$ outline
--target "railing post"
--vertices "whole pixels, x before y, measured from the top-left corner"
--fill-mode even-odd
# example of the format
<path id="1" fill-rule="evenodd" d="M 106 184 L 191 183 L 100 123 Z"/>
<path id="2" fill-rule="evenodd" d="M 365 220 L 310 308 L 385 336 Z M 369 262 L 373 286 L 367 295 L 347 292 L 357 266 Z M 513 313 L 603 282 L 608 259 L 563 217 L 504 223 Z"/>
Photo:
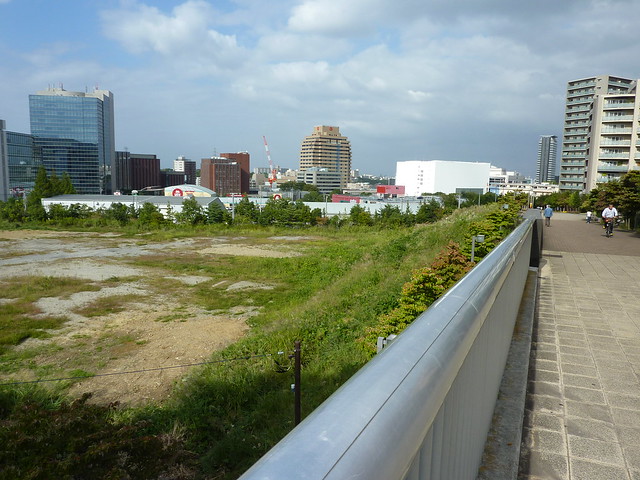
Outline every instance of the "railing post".
<path id="1" fill-rule="evenodd" d="M 294 380 L 295 384 L 294 391 L 294 400 L 295 404 L 294 413 L 294 419 L 295 425 L 299 424 L 301 420 L 301 364 L 300 345 L 300 341 L 298 340 L 294 342 Z"/>

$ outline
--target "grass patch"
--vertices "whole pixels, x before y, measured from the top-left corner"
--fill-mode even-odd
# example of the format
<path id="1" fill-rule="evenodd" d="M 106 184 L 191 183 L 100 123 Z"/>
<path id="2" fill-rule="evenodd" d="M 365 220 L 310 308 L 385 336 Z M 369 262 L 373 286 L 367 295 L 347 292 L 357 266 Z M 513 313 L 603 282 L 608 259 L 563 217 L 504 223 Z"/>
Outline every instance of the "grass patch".
<path id="1" fill-rule="evenodd" d="M 143 299 L 144 297 L 137 295 L 129 294 L 127 295 L 116 295 L 105 297 L 100 297 L 89 304 L 79 308 L 74 309 L 73 312 L 83 316 L 91 318 L 91 317 L 102 316 L 125 311 L 128 303 Z"/>
<path id="2" fill-rule="evenodd" d="M 21 300 L 0 304 L 0 354 L 5 353 L 9 347 L 17 345 L 25 340 L 29 338 L 46 338 L 50 336 L 48 330 L 59 329 L 68 319 L 65 317 L 43 317 L 39 316 L 40 312 L 31 301 Z"/>
<path id="3" fill-rule="evenodd" d="M 99 291 L 100 287 L 85 280 L 73 278 L 44 276 L 22 276 L 20 277 L 13 277 L 2 282 L 2 297 L 7 299 L 16 298 L 20 298 L 26 301 L 34 302 L 43 297 L 56 297 L 67 298 L 72 294 L 84 291 Z"/>

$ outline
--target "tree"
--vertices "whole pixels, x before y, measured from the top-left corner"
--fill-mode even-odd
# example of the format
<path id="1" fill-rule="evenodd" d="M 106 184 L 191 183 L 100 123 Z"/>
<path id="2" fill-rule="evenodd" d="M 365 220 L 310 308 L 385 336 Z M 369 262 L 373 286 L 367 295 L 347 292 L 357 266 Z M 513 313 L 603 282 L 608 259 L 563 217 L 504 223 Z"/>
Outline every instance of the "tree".
<path id="1" fill-rule="evenodd" d="M 311 209 L 301 201 L 294 202 L 288 199 L 269 199 L 259 217 L 259 223 L 262 225 L 270 225 L 275 224 L 286 225 L 307 224 L 311 222 Z"/>
<path id="2" fill-rule="evenodd" d="M 112 219 L 118 222 L 122 226 L 126 225 L 130 219 L 130 211 L 128 206 L 124 204 L 120 203 L 113 203 L 105 212 L 108 218 Z"/>
<path id="3" fill-rule="evenodd" d="M 625 218 L 629 220 L 631 229 L 638 227 L 637 218 L 638 214 L 640 211 L 640 171 L 630 171 L 620 179 L 620 184 L 622 191 L 619 197 L 619 209 Z"/>
<path id="4" fill-rule="evenodd" d="M 375 214 L 375 221 L 381 225 L 393 227 L 402 225 L 404 222 L 403 215 L 399 208 L 399 207 L 387 204 Z"/>
<path id="5" fill-rule="evenodd" d="M 595 189 L 591 191 L 585 205 L 599 214 L 603 209 L 611 203 L 613 203 L 624 218 L 628 220 L 632 229 L 636 229 L 639 225 L 636 217 L 640 211 L 640 171 L 631 171 L 621 177 L 619 181 L 613 181 L 601 184 Z"/>
<path id="6" fill-rule="evenodd" d="M 417 223 L 433 223 L 442 218 L 444 213 L 443 209 L 440 205 L 435 199 L 431 199 L 428 203 L 421 204 L 419 208 L 415 218 Z"/>
<path id="7" fill-rule="evenodd" d="M 192 225 L 202 224 L 206 223 L 207 218 L 201 206 L 194 197 L 188 197 L 183 200 L 182 207 L 182 211 L 176 214 L 176 219 L 178 223 Z"/>
<path id="8" fill-rule="evenodd" d="M 76 191 L 73 185 L 69 174 L 65 171 L 63 174 L 59 183 L 59 190 L 58 194 L 76 194 Z"/>
<path id="9" fill-rule="evenodd" d="M 260 213 L 259 207 L 246 196 L 243 196 L 241 200 L 234 206 L 234 214 L 236 223 L 254 223 L 258 222 L 259 217 Z"/>
<path id="10" fill-rule="evenodd" d="M 306 202 L 320 202 L 324 201 L 324 197 L 320 192 L 316 190 L 317 191 L 311 191 L 304 196 L 302 200 Z"/>
<path id="11" fill-rule="evenodd" d="M 373 224 L 373 220 L 371 214 L 361 206 L 356 204 L 351 208 L 349 216 L 349 222 L 353 225 L 363 225 L 368 226 Z"/>
<path id="12" fill-rule="evenodd" d="M 34 187 L 30 194 L 36 196 L 41 199 L 42 198 L 47 198 L 53 195 L 51 183 L 44 166 L 40 166 L 36 175 Z"/>
<path id="13" fill-rule="evenodd" d="M 157 206 L 149 202 L 144 202 L 138 213 L 138 223 L 145 227 L 156 228 L 166 224 L 167 221 L 159 210 Z"/>
<path id="14" fill-rule="evenodd" d="M 569 206 L 574 209 L 579 209 L 582 203 L 579 192 L 574 192 L 570 194 L 568 201 Z"/>
<path id="15" fill-rule="evenodd" d="M 25 217 L 25 206 L 22 198 L 11 197 L 5 202 L 0 202 L 0 219 L 3 219 L 12 222 L 20 223 L 24 221 Z"/>
<path id="16" fill-rule="evenodd" d="M 227 211 L 219 202 L 211 202 L 206 209 L 207 223 L 213 224 L 222 223 L 226 223 L 230 222 L 231 218 L 230 214 Z"/>

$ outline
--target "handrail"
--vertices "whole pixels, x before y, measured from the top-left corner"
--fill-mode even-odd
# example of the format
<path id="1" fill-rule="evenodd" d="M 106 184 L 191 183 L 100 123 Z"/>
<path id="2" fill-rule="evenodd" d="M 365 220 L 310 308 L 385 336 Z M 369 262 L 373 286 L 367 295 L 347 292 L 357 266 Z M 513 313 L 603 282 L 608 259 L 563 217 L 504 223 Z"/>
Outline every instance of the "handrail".
<path id="1" fill-rule="evenodd" d="M 534 220 L 526 219 L 469 273 L 417 319 L 386 348 L 332 395 L 242 476 L 242 480 L 267 479 L 335 479 L 360 478 L 369 480 L 416 479 L 475 479 L 481 459 L 528 270 Z"/>

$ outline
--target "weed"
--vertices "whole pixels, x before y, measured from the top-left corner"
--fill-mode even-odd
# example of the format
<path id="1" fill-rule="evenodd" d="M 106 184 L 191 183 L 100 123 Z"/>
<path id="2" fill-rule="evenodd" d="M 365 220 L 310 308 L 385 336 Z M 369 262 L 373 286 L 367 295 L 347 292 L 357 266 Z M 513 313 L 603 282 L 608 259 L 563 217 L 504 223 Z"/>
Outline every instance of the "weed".
<path id="1" fill-rule="evenodd" d="M 126 295 L 116 295 L 105 297 L 100 297 L 89 304 L 73 310 L 76 313 L 88 317 L 104 316 L 105 315 L 116 313 L 126 310 L 128 303 L 144 298 L 139 295 L 128 294 Z"/>

